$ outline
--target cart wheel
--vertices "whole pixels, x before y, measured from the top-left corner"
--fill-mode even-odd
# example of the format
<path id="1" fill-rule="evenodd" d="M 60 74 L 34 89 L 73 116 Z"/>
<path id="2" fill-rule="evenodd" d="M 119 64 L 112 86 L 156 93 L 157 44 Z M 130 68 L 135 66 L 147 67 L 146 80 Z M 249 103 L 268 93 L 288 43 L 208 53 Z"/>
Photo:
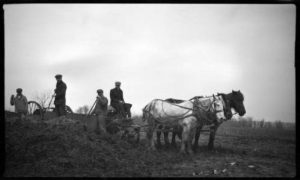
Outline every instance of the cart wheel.
<path id="1" fill-rule="evenodd" d="M 65 109 L 66 113 L 68 113 L 73 114 L 73 113 L 72 109 L 68 106 L 66 104 Z M 49 110 L 50 108 L 51 112 L 56 112 L 56 111 L 55 107 L 50 107 Z"/>
<path id="2" fill-rule="evenodd" d="M 42 108 L 37 102 L 33 101 L 29 101 L 28 104 L 28 114 L 31 115 L 40 116 L 41 120 L 43 117 L 43 110 Z"/>
<path id="3" fill-rule="evenodd" d="M 71 108 L 70 107 L 66 105 L 65 108 L 66 112 L 72 114 L 73 114 L 73 112 Z"/>

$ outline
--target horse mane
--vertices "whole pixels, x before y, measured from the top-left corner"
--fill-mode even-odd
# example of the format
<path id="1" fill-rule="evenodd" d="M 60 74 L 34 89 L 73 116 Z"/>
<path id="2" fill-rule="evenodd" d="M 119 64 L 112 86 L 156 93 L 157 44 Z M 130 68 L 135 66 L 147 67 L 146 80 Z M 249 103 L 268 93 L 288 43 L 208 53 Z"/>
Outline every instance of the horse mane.
<path id="1" fill-rule="evenodd" d="M 188 100 L 191 100 L 201 98 L 205 97 L 203 96 L 195 96 L 192 98 Z"/>
<path id="2" fill-rule="evenodd" d="M 244 95 L 239 91 L 233 91 L 233 93 L 236 99 L 238 99 L 242 101 L 244 100 Z"/>
<path id="3" fill-rule="evenodd" d="M 232 98 L 233 96 L 237 98 L 237 99 L 244 100 L 244 95 L 239 91 L 234 91 L 228 94 L 222 93 L 217 93 L 217 95 L 221 95 L 223 97 L 221 98 L 227 99 L 229 99 L 225 97 L 228 97 L 230 94 Z"/>
<path id="4" fill-rule="evenodd" d="M 163 100 L 166 101 L 170 103 L 176 103 L 176 104 L 184 102 L 184 100 L 176 99 L 172 98 L 168 98 L 168 99 Z"/>

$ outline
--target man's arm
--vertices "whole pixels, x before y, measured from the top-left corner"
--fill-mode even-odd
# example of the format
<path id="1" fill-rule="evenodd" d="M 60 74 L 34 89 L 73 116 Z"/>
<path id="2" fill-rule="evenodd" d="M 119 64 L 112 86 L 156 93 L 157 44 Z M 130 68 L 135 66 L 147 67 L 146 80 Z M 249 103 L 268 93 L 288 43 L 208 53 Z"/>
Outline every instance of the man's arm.
<path id="1" fill-rule="evenodd" d="M 28 109 L 28 102 L 26 96 L 22 96 L 24 97 L 24 101 L 26 109 Z"/>
<path id="2" fill-rule="evenodd" d="M 112 89 L 110 93 L 111 102 L 112 100 L 113 102 L 117 100 L 119 98 L 115 97 L 117 96 L 115 91 Z"/>
<path id="3" fill-rule="evenodd" d="M 114 90 L 110 90 L 110 98 L 112 101 L 113 97 L 113 92 L 112 91 Z"/>
<path id="4" fill-rule="evenodd" d="M 123 96 L 123 91 L 121 89 L 121 100 L 125 103 Z"/>
<path id="5" fill-rule="evenodd" d="M 108 101 L 107 98 L 103 97 L 101 98 L 99 98 L 99 100 L 102 106 L 103 105 L 107 105 Z"/>

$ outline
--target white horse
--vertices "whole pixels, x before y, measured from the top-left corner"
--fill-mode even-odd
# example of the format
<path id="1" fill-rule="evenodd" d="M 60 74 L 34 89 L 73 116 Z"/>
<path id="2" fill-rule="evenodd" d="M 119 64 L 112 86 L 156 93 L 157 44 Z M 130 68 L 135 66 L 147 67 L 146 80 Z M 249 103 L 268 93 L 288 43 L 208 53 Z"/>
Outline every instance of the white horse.
<path id="1" fill-rule="evenodd" d="M 148 128 L 147 137 L 150 143 L 150 148 L 154 150 L 156 149 L 154 143 L 153 134 L 155 130 L 158 126 L 174 127 L 179 126 L 182 128 L 182 139 L 180 152 L 184 154 L 186 149 L 188 153 L 193 154 L 192 150 L 191 145 L 195 132 L 195 130 L 198 124 L 202 124 L 202 121 L 210 120 L 214 120 L 221 121 L 225 119 L 224 110 L 224 106 L 222 100 L 217 96 L 213 96 L 208 98 L 200 99 L 194 99 L 190 101 L 184 101 L 181 103 L 176 104 L 170 103 L 160 99 L 154 99 L 143 108 L 143 117 L 144 121 L 147 120 L 148 124 Z"/>

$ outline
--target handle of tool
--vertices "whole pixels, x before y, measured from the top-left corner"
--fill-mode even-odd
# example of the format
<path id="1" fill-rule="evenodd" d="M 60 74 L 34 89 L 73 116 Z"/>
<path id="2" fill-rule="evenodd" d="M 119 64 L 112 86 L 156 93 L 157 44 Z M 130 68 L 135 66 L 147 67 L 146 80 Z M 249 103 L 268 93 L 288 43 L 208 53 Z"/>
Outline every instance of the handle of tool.
<path id="1" fill-rule="evenodd" d="M 54 97 L 55 94 L 53 94 L 49 103 L 48 108 L 49 109 L 52 101 Z"/>
<path id="2" fill-rule="evenodd" d="M 97 98 L 94 103 L 90 109 L 87 115 L 87 116 L 90 115 L 90 114 L 92 110 L 96 104 L 98 100 Z"/>

